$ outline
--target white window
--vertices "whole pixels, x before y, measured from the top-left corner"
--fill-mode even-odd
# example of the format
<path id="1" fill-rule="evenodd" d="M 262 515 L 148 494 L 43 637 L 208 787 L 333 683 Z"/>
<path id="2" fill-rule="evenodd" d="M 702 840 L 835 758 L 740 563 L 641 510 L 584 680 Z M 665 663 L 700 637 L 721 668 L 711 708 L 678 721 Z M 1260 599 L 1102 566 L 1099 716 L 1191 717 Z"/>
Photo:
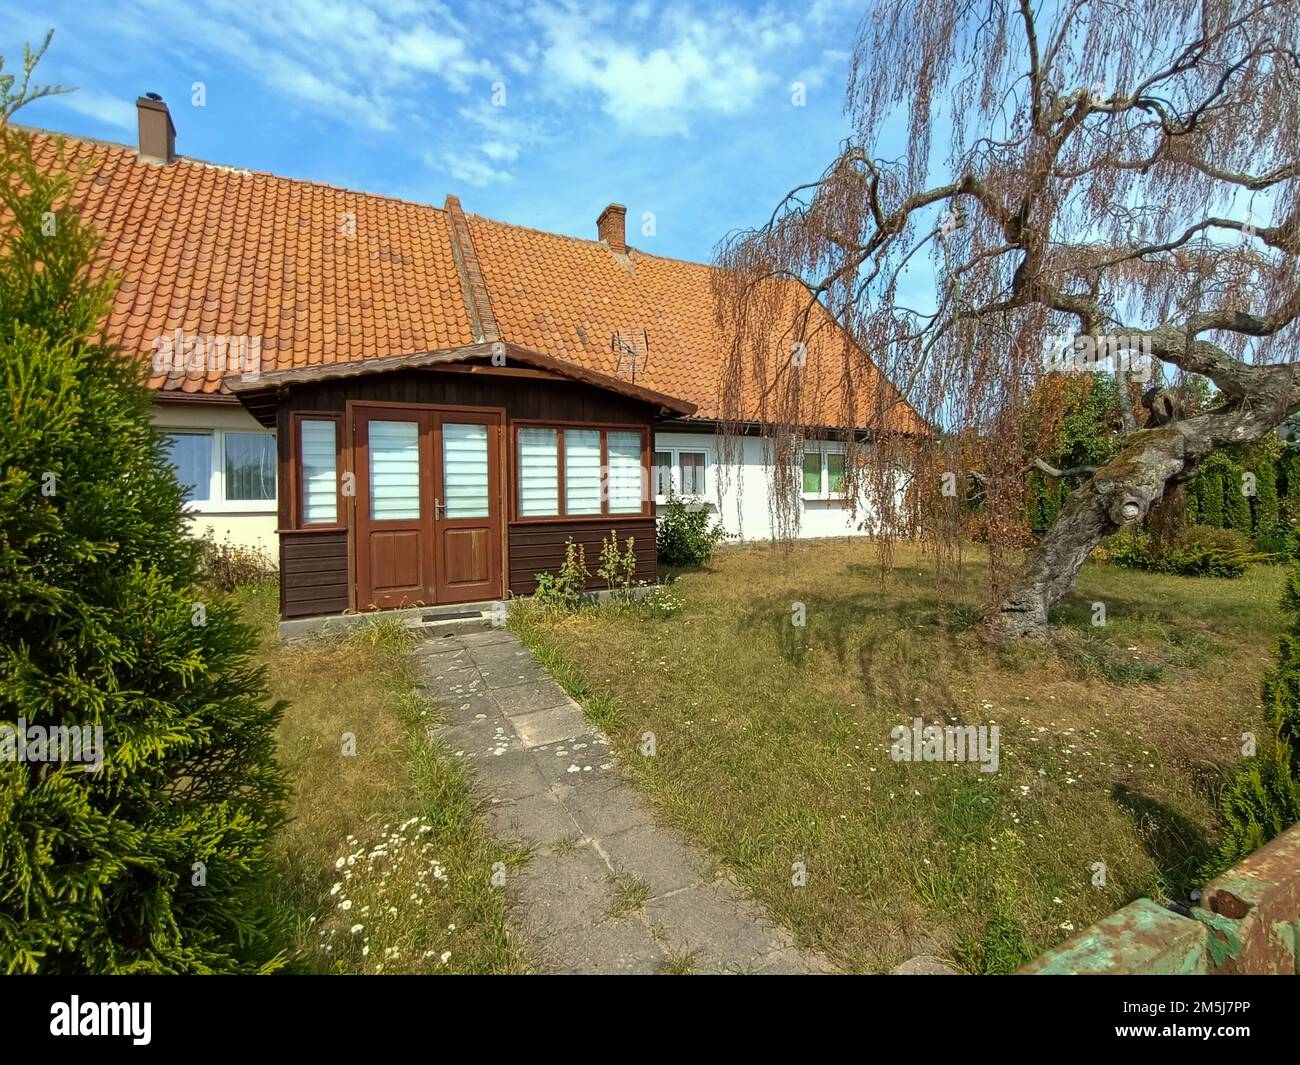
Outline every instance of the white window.
<path id="1" fill-rule="evenodd" d="M 522 426 L 517 429 L 515 478 L 517 485 L 517 517 L 597 517 L 604 514 L 641 514 L 644 508 L 646 472 L 643 466 L 644 431 L 597 428 Z"/>
<path id="2" fill-rule="evenodd" d="M 642 464 L 642 434 L 638 432 L 626 432 L 610 431 L 607 435 L 607 466 L 608 470 L 607 489 L 608 513 L 640 513 L 643 507 Z"/>
<path id="3" fill-rule="evenodd" d="M 332 419 L 301 418 L 299 422 L 302 495 L 302 525 L 333 525 L 338 523 L 337 442 L 337 422 Z"/>
<path id="4" fill-rule="evenodd" d="M 657 503 L 666 501 L 670 487 L 679 495 L 689 499 L 703 499 L 708 493 L 707 473 L 709 464 L 708 451 L 698 447 L 658 448 L 654 454 L 654 488 Z"/>
<path id="5" fill-rule="evenodd" d="M 832 449 L 805 449 L 802 459 L 802 494 L 804 498 L 827 499 L 838 497 L 841 493 L 845 476 L 845 455 L 843 451 Z"/>
<path id="6" fill-rule="evenodd" d="M 178 480 L 186 489 L 185 499 L 199 512 L 266 512 L 275 510 L 277 458 L 275 436 L 271 433 L 212 430 L 164 430 L 162 434 L 169 459 L 172 463 Z"/>
<path id="7" fill-rule="evenodd" d="M 558 434 L 556 429 L 548 428 L 521 427 L 518 431 L 518 459 L 517 463 L 519 496 L 518 505 L 519 517 L 558 515 Z"/>
<path id="8" fill-rule="evenodd" d="M 564 429 L 564 449 L 565 515 L 597 515 L 601 513 L 600 483 L 601 479 L 601 434 L 599 430 Z"/>

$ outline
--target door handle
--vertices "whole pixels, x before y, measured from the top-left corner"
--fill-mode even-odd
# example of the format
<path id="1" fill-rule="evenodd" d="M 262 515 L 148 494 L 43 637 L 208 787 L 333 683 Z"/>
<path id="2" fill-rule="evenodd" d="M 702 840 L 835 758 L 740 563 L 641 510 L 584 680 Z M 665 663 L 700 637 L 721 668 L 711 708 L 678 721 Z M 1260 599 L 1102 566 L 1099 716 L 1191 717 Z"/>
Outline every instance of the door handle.
<path id="1" fill-rule="evenodd" d="M 442 512 L 445 511 L 445 504 L 440 501 L 439 499 L 435 498 L 434 505 L 434 520 L 436 521 L 441 519 L 443 515 Z"/>

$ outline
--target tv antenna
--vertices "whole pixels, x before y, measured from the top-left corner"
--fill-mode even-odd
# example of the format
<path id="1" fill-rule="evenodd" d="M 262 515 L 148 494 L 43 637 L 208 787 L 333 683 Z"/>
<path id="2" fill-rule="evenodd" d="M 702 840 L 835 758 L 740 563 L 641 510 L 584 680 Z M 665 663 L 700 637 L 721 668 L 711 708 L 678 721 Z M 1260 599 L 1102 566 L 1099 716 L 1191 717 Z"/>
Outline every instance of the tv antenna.
<path id="1" fill-rule="evenodd" d="M 611 350 L 618 355 L 617 373 L 622 374 L 627 373 L 635 384 L 638 367 L 644 372 L 648 359 L 650 345 L 647 332 L 642 329 L 616 332 L 611 335 Z"/>

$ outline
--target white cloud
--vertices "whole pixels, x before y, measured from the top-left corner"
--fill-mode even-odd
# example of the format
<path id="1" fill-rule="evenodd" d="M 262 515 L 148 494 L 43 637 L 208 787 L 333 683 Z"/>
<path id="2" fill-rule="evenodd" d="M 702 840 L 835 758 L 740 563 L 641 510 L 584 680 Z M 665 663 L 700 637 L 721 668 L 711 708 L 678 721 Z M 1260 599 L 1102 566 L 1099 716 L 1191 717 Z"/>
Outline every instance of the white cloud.
<path id="1" fill-rule="evenodd" d="M 544 67 L 552 84 L 575 94 L 589 93 L 606 113 L 628 129 L 655 135 L 688 132 L 693 113 L 733 115 L 746 111 L 781 81 L 773 67 L 804 38 L 798 17 L 768 8 L 755 12 L 723 7 L 701 9 L 670 6 L 663 11 L 656 28 L 629 34 L 621 31 L 627 14 L 611 8 L 569 6 L 538 7 L 532 15 L 544 38 Z M 639 5 L 642 20 L 650 17 L 645 5 Z"/>
<path id="2" fill-rule="evenodd" d="M 124 100 L 106 93 L 85 89 L 78 89 L 72 92 L 54 97 L 57 102 L 67 108 L 92 118 L 107 126 L 134 134 L 137 127 L 137 111 L 134 101 Z"/>
<path id="3" fill-rule="evenodd" d="M 489 78 L 495 65 L 472 54 L 470 32 L 439 2 L 412 3 L 406 0 L 383 4 L 380 0 L 284 0 L 268 5 L 253 5 L 240 0 L 199 0 L 179 5 L 170 0 L 134 0 L 136 22 L 155 27 L 171 40 L 202 47 L 217 62 L 235 62 L 276 90 L 313 107 L 344 112 L 376 129 L 392 128 L 394 114 L 427 91 L 424 81 L 432 75 L 453 91 L 464 93 L 474 78 Z"/>

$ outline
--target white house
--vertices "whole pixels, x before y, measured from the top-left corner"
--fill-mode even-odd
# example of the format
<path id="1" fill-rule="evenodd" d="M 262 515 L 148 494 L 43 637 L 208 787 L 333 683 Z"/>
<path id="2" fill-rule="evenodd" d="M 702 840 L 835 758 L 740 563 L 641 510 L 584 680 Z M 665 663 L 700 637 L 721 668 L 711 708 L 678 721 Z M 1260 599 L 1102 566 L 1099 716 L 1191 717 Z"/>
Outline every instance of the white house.
<path id="1" fill-rule="evenodd" d="M 180 479 L 190 485 L 194 530 L 283 557 L 286 534 L 346 533 L 330 595 L 358 607 L 355 529 L 344 492 L 328 523 L 308 521 L 303 493 L 328 478 L 360 474 L 351 464 L 362 459 L 353 406 L 383 402 L 388 410 L 475 411 L 474 386 L 491 378 L 504 416 L 499 426 L 484 423 L 492 455 L 480 467 L 509 498 L 488 543 L 502 545 L 501 592 L 511 591 L 530 562 L 528 522 L 537 520 L 518 498 L 534 476 L 518 433 L 533 424 L 544 451 L 542 495 L 554 501 L 552 523 L 601 522 L 611 508 L 571 501 L 584 453 L 607 471 L 628 432 L 645 431 L 642 516 L 651 522 L 668 483 L 711 508 L 731 536 L 755 541 L 770 537 L 768 466 L 759 434 L 738 440 L 739 466 L 719 465 L 720 378 L 727 345 L 717 333 L 711 277 L 716 267 L 657 256 L 627 245 L 624 207 L 610 203 L 597 217 L 595 240 L 542 232 L 467 214 L 453 195 L 437 207 L 177 157 L 171 116 L 161 99 L 140 98 L 137 147 L 66 138 L 66 161 L 85 168 L 75 191 L 80 208 L 104 238 L 104 264 L 121 280 L 106 328 L 125 352 L 150 362 L 157 423 L 169 436 Z M 831 441 L 804 444 L 801 537 L 861 535 L 842 496 L 843 448 Z M 806 375 L 835 374 L 843 337 L 828 317 L 807 351 Z M 31 130 L 38 160 L 56 167 L 58 135 Z M 332 380 L 331 406 L 314 421 L 303 404 Z M 921 431 L 919 418 L 902 403 L 897 431 Z M 440 520 L 448 491 L 429 484 L 433 520 Z M 328 440 L 336 451 L 315 467 L 307 451 Z M 431 373 L 439 382 L 435 404 L 421 388 Z M 810 425 L 808 440 L 826 435 Z"/>

